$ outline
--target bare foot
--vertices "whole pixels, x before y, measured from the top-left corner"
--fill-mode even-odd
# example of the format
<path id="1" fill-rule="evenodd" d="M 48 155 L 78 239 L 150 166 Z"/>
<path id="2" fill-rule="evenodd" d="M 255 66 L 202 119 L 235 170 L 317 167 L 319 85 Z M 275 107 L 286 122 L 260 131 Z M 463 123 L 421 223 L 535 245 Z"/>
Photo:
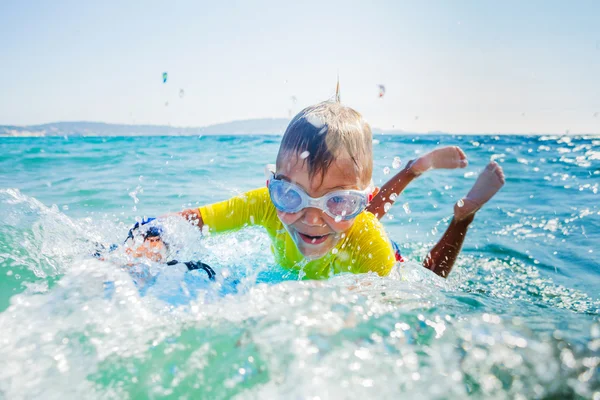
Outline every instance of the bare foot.
<path id="1" fill-rule="evenodd" d="M 466 197 L 458 201 L 454 208 L 454 217 L 456 221 L 460 221 L 468 217 L 477 211 L 498 192 L 505 182 L 504 174 L 502 168 L 497 163 L 492 161 L 486 167 L 480 175 L 474 185 L 469 192 Z"/>
<path id="2" fill-rule="evenodd" d="M 448 169 L 463 168 L 467 166 L 468 164 L 465 153 L 458 146 L 449 146 L 433 150 L 415 160 L 409 162 L 408 167 L 417 176 L 431 169 Z"/>

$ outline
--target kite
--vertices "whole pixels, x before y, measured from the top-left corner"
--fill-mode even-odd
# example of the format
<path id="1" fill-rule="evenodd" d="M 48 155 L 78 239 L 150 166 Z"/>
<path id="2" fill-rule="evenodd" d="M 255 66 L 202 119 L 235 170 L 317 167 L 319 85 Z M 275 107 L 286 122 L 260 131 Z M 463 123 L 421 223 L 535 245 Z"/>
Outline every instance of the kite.
<path id="1" fill-rule="evenodd" d="M 184 89 L 180 89 L 179 93 L 179 97 L 182 98 L 184 97 L 185 93 Z"/>
<path id="2" fill-rule="evenodd" d="M 382 98 L 385 94 L 386 90 L 384 85 L 378 85 L 379 89 L 379 98 Z"/>
<path id="3" fill-rule="evenodd" d="M 168 76 L 167 72 L 163 72 L 162 76 L 163 82 L 164 83 L 166 83 L 168 78 Z"/>

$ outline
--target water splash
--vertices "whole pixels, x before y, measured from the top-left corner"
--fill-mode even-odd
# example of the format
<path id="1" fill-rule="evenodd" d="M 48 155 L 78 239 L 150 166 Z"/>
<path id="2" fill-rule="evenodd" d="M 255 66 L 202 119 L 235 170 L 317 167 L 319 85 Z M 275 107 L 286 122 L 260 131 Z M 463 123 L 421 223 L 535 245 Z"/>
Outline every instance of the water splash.
<path id="1" fill-rule="evenodd" d="M 179 219 L 165 221 L 168 240 L 178 257 L 202 259 L 218 271 L 215 285 L 177 270 L 159 269 L 157 282 L 143 296 L 127 271 L 119 265 L 89 259 L 93 242 L 120 243 L 135 215 L 125 188 L 140 184 L 137 152 L 142 141 L 117 142 L 119 149 L 131 146 L 131 175 L 105 199 L 86 191 L 80 202 L 69 199 L 71 194 L 53 200 L 51 191 L 66 191 L 73 182 L 83 185 L 71 158 L 60 179 L 46 173 L 45 163 L 39 168 L 40 189 L 0 190 L 0 282 L 3 286 L 0 309 L 0 357 L 7 368 L 0 369 L 0 398 L 55 397 L 118 398 L 147 397 L 252 398 L 325 397 L 327 393 L 350 393 L 354 396 L 449 398 L 594 398 L 600 390 L 597 371 L 600 358 L 600 304 L 584 286 L 597 277 L 593 274 L 600 210 L 596 204 L 597 139 L 487 137 L 468 154 L 474 165 L 485 165 L 493 147 L 504 156 L 508 182 L 505 190 L 478 214 L 455 269 L 446 281 L 419 265 L 438 236 L 429 236 L 433 225 L 441 229 L 451 220 L 451 201 L 465 194 L 472 182 L 454 171 L 426 175 L 402 195 L 414 210 L 385 224 L 408 260 L 383 279 L 375 274 L 339 275 L 323 282 L 299 281 L 303 273 L 290 273 L 274 265 L 268 236 L 258 228 L 227 236 L 201 235 Z M 194 153 L 185 164 L 160 155 L 175 152 L 160 140 L 147 148 L 162 170 L 159 174 L 144 170 L 146 193 L 154 186 L 153 196 L 143 196 L 144 215 L 156 215 L 172 202 L 188 208 L 224 198 L 231 190 L 253 185 L 250 169 L 262 169 L 257 160 L 234 158 L 247 153 L 247 141 L 275 157 L 276 140 L 245 137 L 238 146 L 235 138 L 203 138 L 203 147 L 215 155 L 213 164 Z M 392 155 L 438 144 L 439 138 L 419 138 L 415 145 L 402 138 L 380 138 L 387 158 L 377 158 L 374 171 L 380 175 Z M 239 170 L 240 181 L 224 183 L 218 180 L 224 161 Z M 29 169 L 42 162 L 37 151 L 25 156 L 10 155 L 10 164 L 20 157 L 33 157 Z M 103 161 L 93 175 L 102 184 L 115 177 L 102 176 Z M 170 139 L 168 146 L 179 146 L 182 155 L 190 142 Z M 27 180 L 15 166 L 15 187 Z M 180 177 L 191 169 L 200 180 Z M 518 163 L 517 157 L 532 161 L 537 153 L 536 164 Z M 54 146 L 45 146 L 44 157 L 51 157 Z M 79 148 L 82 142 L 74 138 L 68 142 Z M 29 195 L 35 193 L 50 206 Z"/>

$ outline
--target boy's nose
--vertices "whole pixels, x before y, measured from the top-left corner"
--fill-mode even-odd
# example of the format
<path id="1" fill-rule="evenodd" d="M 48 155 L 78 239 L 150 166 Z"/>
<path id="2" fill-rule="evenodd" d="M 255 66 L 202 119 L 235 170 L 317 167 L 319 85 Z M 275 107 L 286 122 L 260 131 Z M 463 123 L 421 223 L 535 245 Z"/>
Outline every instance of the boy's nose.
<path id="1" fill-rule="evenodd" d="M 317 208 L 316 208 L 309 207 L 305 209 L 304 218 L 303 218 L 306 224 L 310 226 L 320 226 L 324 225 L 324 222 L 322 217 L 323 213 L 323 211 Z"/>

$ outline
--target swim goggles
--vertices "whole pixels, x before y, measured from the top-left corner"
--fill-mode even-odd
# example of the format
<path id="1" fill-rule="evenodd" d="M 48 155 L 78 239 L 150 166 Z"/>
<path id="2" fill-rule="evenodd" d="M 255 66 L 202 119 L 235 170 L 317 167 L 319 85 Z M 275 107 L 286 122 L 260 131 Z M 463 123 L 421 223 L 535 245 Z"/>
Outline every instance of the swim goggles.
<path id="1" fill-rule="evenodd" d="M 275 174 L 271 172 L 271 179 L 267 180 L 267 185 L 271 199 L 275 207 L 280 211 L 288 213 L 296 213 L 307 207 L 318 208 L 337 221 L 353 219 L 364 210 L 372 199 L 373 195 L 373 189 L 371 184 L 367 189 L 362 191 L 356 190 L 342 190 L 330 192 L 323 196 L 318 198 L 311 197 L 301 188 L 296 184 L 277 178 Z"/>

